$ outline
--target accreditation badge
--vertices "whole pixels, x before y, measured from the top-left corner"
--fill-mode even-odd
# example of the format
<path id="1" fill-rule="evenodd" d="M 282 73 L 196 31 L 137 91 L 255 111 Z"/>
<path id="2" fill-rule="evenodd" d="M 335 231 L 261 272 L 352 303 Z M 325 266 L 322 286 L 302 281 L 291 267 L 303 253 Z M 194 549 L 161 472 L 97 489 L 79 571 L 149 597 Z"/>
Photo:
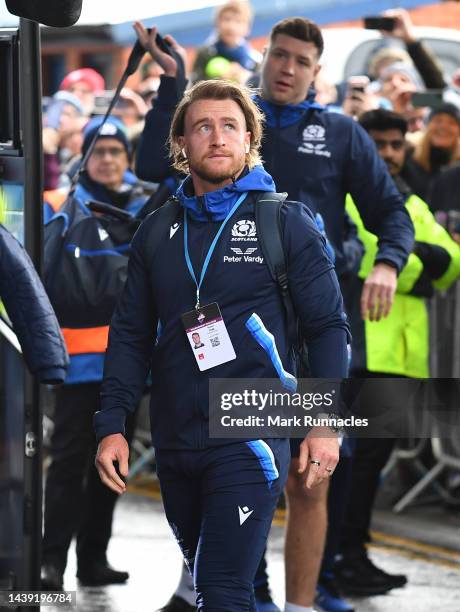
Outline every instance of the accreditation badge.
<path id="1" fill-rule="evenodd" d="M 181 318 L 193 353 L 201 372 L 235 359 L 236 355 L 222 316 L 219 307 L 217 303 L 213 303 L 183 314 Z"/>

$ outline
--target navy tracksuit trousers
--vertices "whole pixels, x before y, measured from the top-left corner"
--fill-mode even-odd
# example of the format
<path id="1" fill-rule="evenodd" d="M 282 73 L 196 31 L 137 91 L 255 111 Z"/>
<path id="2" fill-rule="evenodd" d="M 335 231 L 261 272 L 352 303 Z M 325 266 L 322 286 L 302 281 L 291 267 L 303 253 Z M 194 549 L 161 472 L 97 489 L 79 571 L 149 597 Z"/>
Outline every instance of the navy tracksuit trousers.
<path id="1" fill-rule="evenodd" d="M 180 546 L 186 562 L 194 578 L 198 610 L 209 612 L 239 612 L 255 610 L 253 587 L 254 576 L 263 553 L 277 502 L 285 484 L 290 458 L 289 441 L 282 439 L 240 441 L 201 450 L 157 450 L 157 469 L 161 487 L 166 516 Z"/>

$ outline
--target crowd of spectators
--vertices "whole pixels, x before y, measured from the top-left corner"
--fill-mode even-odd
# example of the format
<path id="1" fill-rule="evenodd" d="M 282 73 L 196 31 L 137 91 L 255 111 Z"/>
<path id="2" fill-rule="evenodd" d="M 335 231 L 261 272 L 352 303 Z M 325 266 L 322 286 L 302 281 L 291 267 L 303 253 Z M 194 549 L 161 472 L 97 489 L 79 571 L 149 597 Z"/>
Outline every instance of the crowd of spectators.
<path id="1" fill-rule="evenodd" d="M 358 119 L 362 113 L 379 107 L 399 113 L 409 123 L 406 144 L 408 155 L 403 175 L 416 194 L 429 202 L 434 210 L 438 209 L 433 183 L 445 169 L 456 165 L 460 160 L 460 67 L 451 74 L 445 74 L 439 62 L 427 45 L 416 38 L 409 13 L 402 9 L 393 9 L 383 13 L 396 21 L 392 32 L 382 32 L 382 45 L 369 57 L 367 74 L 352 76 L 346 82 L 332 83 L 325 72 L 320 72 L 315 81 L 315 100 L 329 108 L 333 112 L 340 112 Z M 93 115 L 105 112 L 111 93 L 106 87 L 104 78 L 92 68 L 83 67 L 66 75 L 55 94 L 49 99 L 44 115 L 45 190 L 49 192 L 58 189 L 65 194 L 81 150 L 84 126 Z M 203 45 L 193 52 L 192 70 L 188 76 L 190 84 L 206 78 L 226 78 L 257 87 L 262 55 L 247 42 L 253 16 L 249 3 L 236 1 L 227 3 L 216 12 L 215 27 Z M 163 70 L 151 57 L 143 62 L 140 71 L 141 78 L 135 89 L 124 88 L 112 114 L 120 118 L 133 145 L 133 161 L 135 161 L 136 145 L 148 110 L 155 101 Z M 444 92 L 431 106 L 420 104 L 415 94 L 432 91 Z M 55 201 L 55 193 L 47 196 Z M 56 198 L 60 204 L 65 196 Z"/>
<path id="2" fill-rule="evenodd" d="M 460 67 L 452 74 L 445 73 L 430 49 L 416 38 L 409 13 L 401 8 L 383 13 L 394 20 L 395 26 L 391 33 L 382 31 L 383 44 L 369 60 L 367 75 L 353 75 L 344 83 L 332 83 L 326 73 L 319 72 L 307 98 L 328 108 L 328 112 L 347 114 L 369 131 L 394 180 L 404 181 L 404 191 L 420 199 L 433 228 L 439 224 L 447 230 L 443 238 L 454 261 L 457 256 L 455 243 L 460 243 L 460 200 L 458 196 L 460 184 Z M 91 68 L 83 67 L 68 74 L 49 101 L 44 113 L 43 141 L 45 161 L 45 221 L 49 221 L 65 202 L 81 157 L 88 145 L 88 134 L 94 131 L 94 115 L 102 114 L 109 96 L 103 76 Z M 248 41 L 253 16 L 250 5 L 242 0 L 229 0 L 216 11 L 214 31 L 196 52 L 188 78 L 190 83 L 205 79 L 229 79 L 258 88 L 262 55 Z M 137 147 L 147 113 L 156 105 L 159 86 L 168 86 L 163 76 L 163 70 L 153 57 L 147 56 L 141 67 L 141 79 L 135 89 L 124 88 L 112 114 L 117 117 L 115 145 L 120 149 L 118 156 L 124 163 L 122 175 L 130 177 L 130 190 L 134 184 L 146 195 L 157 195 L 155 207 L 160 205 L 176 190 L 177 178 L 169 179 L 161 184 L 137 181 L 132 172 L 135 166 Z M 104 200 L 122 208 L 121 202 L 126 200 L 127 181 L 121 176 L 115 185 L 110 184 L 110 198 Z M 106 580 L 123 581 L 128 577 L 122 572 L 101 571 Z M 427 94 L 432 90 L 443 92 L 430 104 L 420 103 L 422 92 Z M 116 150 L 107 146 L 99 152 L 99 161 L 111 157 L 114 164 Z M 92 177 L 90 164 L 86 181 L 104 183 L 104 167 L 98 177 Z M 398 138 L 383 141 L 378 134 L 396 131 Z M 64 556 L 59 564 L 58 586 L 62 586 L 62 575 L 65 564 Z M 68 386 L 60 395 L 70 405 Z M 111 521 L 114 500 L 110 500 L 107 521 Z M 417 298 L 421 303 L 432 295 L 418 293 Z M 383 111 L 382 120 L 386 127 L 379 128 L 379 114 Z M 391 449 L 387 444 L 382 456 L 386 459 Z M 106 566 L 105 547 L 99 560 Z M 380 465 L 373 475 L 376 486 Z M 401 161 L 397 168 L 393 167 L 396 157 Z M 65 555 L 71 536 L 69 532 L 65 547 Z M 423 259 L 421 248 L 414 254 Z M 400 372 L 397 376 L 414 375 Z M 440 229 L 433 229 L 438 238 Z M 104 543 L 106 547 L 111 527 Z M 383 149 L 390 147 L 388 155 Z M 172 38 L 170 44 L 178 45 Z"/>

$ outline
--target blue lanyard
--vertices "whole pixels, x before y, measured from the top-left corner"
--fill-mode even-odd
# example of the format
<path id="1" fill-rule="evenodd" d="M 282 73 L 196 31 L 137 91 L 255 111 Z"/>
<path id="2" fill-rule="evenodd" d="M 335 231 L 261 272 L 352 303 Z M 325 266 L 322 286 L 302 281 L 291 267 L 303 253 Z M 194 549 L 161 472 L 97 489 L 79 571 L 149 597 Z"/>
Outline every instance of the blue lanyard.
<path id="1" fill-rule="evenodd" d="M 237 209 L 240 206 L 247 195 L 245 191 L 238 199 L 237 201 L 229 212 L 219 229 L 211 244 L 205 259 L 198 284 L 189 254 L 188 243 L 188 218 L 186 209 L 184 207 L 184 253 L 188 269 L 194 281 L 197 288 L 196 295 L 196 309 L 200 308 L 200 289 L 208 267 L 211 258 L 216 245 L 228 221 Z"/>

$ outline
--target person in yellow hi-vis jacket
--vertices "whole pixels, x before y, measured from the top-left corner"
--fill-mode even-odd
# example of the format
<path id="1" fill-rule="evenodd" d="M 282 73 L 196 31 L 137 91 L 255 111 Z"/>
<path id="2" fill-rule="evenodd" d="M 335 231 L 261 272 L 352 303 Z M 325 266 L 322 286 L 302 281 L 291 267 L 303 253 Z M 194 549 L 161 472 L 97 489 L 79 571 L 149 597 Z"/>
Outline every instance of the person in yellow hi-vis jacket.
<path id="1" fill-rule="evenodd" d="M 381 318 L 377 312 L 350 313 L 353 338 L 352 375 L 360 377 L 401 377 L 424 378 L 429 376 L 429 322 L 426 299 L 432 296 L 435 290 L 445 290 L 460 277 L 460 247 L 436 220 L 425 202 L 411 192 L 410 188 L 400 177 L 406 154 L 405 138 L 407 123 L 403 117 L 390 111 L 379 109 L 362 114 L 360 122 L 375 142 L 376 146 L 404 200 L 415 229 L 414 249 L 399 276 L 393 306 L 387 318 Z M 392 438 L 365 439 L 360 437 L 355 442 L 351 471 L 351 484 L 341 537 L 341 557 L 334 571 L 341 588 L 347 595 L 365 595 L 383 593 L 407 583 L 405 575 L 391 575 L 375 567 L 368 555 L 364 544 L 370 540 L 369 531 L 372 510 L 381 470 L 387 461 L 396 441 Z M 346 207 L 348 213 L 356 225 L 365 249 L 358 277 L 364 281 L 372 269 L 378 248 L 378 238 L 366 230 L 352 199 L 348 195 Z"/>
<path id="2" fill-rule="evenodd" d="M 395 113 L 378 109 L 364 114 L 360 122 L 373 138 L 405 201 L 405 205 L 413 223 L 415 232 L 414 250 L 400 274 L 393 306 L 388 317 L 377 321 L 364 320 L 365 336 L 365 359 L 358 354 L 353 356 L 352 369 L 356 372 L 366 371 L 409 377 L 429 377 L 429 324 L 425 298 L 432 297 L 434 290 L 447 290 L 460 276 L 460 247 L 450 236 L 443 226 L 437 223 L 427 204 L 412 192 L 396 172 L 401 168 L 405 155 L 404 130 L 396 127 L 384 128 L 396 121 L 405 126 L 405 120 Z M 348 195 L 346 209 L 358 229 L 358 235 L 365 249 L 358 276 L 364 280 L 372 269 L 378 248 L 376 236 L 366 230 L 352 199 Z M 402 161 L 400 165 L 395 157 L 395 153 Z"/>

